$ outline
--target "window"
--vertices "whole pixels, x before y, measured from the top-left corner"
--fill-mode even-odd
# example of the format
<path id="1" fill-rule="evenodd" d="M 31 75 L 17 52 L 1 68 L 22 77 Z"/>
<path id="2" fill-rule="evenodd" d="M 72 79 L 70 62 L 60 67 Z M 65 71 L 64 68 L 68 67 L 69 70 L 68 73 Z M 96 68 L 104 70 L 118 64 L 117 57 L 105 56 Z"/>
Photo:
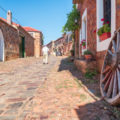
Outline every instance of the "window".
<path id="1" fill-rule="evenodd" d="M 31 32 L 28 33 L 33 37 L 34 37 L 33 33 Z"/>
<path id="2" fill-rule="evenodd" d="M 106 24 L 108 21 L 111 26 L 111 0 L 104 0 L 104 20 Z"/>

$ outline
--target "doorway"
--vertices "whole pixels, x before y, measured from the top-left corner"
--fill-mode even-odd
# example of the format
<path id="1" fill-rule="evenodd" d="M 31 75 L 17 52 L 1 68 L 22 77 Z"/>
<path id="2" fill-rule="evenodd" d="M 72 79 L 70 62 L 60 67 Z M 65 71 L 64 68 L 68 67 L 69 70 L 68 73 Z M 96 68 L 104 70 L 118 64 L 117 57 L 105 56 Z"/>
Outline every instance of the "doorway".
<path id="1" fill-rule="evenodd" d="M 25 37 L 20 37 L 21 41 L 20 40 L 19 50 L 20 58 L 24 58 L 25 56 Z"/>
<path id="2" fill-rule="evenodd" d="M 0 29 L 0 61 L 4 61 L 4 39 L 2 31 Z"/>

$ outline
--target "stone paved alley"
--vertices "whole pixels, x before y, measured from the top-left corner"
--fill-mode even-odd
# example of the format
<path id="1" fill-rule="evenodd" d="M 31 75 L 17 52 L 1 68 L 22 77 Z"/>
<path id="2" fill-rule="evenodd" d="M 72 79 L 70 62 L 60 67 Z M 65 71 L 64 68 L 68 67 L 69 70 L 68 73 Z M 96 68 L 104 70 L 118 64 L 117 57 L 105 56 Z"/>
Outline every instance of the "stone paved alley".
<path id="1" fill-rule="evenodd" d="M 16 59 L 18 60 L 9 61 L 4 63 L 0 63 L 1 68 L 0 69 L 0 120 L 119 120 L 118 117 L 117 110 L 112 108 L 106 103 L 100 99 L 99 84 L 98 80 L 89 80 L 85 79 L 83 75 L 78 71 L 70 60 L 65 58 L 59 57 L 58 58 L 54 57 L 50 57 L 50 64 L 43 66 L 41 58 L 38 59 L 34 58 Z"/>

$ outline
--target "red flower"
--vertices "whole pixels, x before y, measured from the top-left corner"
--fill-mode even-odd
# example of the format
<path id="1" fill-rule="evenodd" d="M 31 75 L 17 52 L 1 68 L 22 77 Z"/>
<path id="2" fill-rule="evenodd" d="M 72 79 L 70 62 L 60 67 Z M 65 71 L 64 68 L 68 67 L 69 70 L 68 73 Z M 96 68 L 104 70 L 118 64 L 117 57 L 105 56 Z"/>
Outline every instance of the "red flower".
<path id="1" fill-rule="evenodd" d="M 106 19 L 102 18 L 101 21 L 104 21 Z"/>
<path id="2" fill-rule="evenodd" d="M 98 32 L 96 31 L 98 30 L 94 30 L 94 33 Z"/>
<path id="3" fill-rule="evenodd" d="M 107 25 L 108 24 L 111 22 L 107 21 Z"/>
<path id="4" fill-rule="evenodd" d="M 105 25 L 105 22 L 102 24 Z"/>

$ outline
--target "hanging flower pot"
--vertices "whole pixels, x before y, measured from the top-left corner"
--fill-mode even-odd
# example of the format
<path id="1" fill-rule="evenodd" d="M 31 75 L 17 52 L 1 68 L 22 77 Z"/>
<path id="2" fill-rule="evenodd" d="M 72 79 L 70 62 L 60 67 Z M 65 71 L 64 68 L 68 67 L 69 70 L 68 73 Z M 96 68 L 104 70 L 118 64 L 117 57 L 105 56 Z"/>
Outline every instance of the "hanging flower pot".
<path id="1" fill-rule="evenodd" d="M 82 40 L 81 42 L 83 50 L 84 49 L 86 49 L 86 40 Z"/>
<path id="2" fill-rule="evenodd" d="M 86 46 L 83 46 L 83 49 L 86 49 Z"/>
<path id="3" fill-rule="evenodd" d="M 97 33 L 98 33 L 100 40 L 101 41 L 105 40 L 111 37 L 111 28 L 109 22 L 110 21 L 106 22 L 104 20 L 104 18 L 100 20 L 103 22 L 103 26 L 100 28 L 99 28 Z"/>
<path id="4" fill-rule="evenodd" d="M 104 33 L 98 37 L 101 39 L 99 40 L 102 41 L 111 37 L 111 33 L 109 32 L 105 33 Z"/>

